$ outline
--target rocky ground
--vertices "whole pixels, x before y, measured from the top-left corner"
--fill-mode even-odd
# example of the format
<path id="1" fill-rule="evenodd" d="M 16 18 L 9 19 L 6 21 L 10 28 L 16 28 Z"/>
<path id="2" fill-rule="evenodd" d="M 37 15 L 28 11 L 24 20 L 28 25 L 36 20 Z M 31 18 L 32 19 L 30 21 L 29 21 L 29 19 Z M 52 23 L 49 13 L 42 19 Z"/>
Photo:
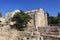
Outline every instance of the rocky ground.
<path id="1" fill-rule="evenodd" d="M 17 30 L 13 29 L 10 28 L 8 24 L 7 26 L 1 27 L 0 30 L 0 40 L 18 40 L 18 38 L 19 34 L 18 36 L 19 32 Z"/>
<path id="2" fill-rule="evenodd" d="M 11 29 L 9 25 L 7 25 L 3 27 L 0 27 L 0 40 L 20 40 L 24 39 L 25 40 L 25 36 L 26 38 L 31 36 L 31 33 L 26 31 L 19 31 L 15 29 Z"/>

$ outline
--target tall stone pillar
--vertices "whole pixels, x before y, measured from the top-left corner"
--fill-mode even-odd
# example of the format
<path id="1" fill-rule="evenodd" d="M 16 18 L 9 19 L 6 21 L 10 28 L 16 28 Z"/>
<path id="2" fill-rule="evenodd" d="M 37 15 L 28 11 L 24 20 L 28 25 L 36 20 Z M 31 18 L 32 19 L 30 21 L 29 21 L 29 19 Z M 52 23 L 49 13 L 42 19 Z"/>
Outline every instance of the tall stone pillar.
<path id="1" fill-rule="evenodd" d="M 38 10 L 35 15 L 35 22 L 36 28 L 40 27 L 45 26 L 45 21 L 43 20 L 45 20 L 44 16 L 44 12 L 43 9 L 38 9 Z"/>
<path id="2" fill-rule="evenodd" d="M 45 12 L 45 25 L 48 26 L 47 14 Z"/>

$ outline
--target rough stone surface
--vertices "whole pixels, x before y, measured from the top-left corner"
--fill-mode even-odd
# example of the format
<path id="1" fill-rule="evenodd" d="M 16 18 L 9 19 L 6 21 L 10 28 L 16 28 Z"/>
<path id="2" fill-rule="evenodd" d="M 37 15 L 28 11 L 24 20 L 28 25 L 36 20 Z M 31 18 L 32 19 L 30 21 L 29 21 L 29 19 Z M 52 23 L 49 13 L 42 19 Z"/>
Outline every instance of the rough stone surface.
<path id="1" fill-rule="evenodd" d="M 18 40 L 18 36 L 17 38 L 18 35 L 18 31 L 14 29 L 12 29 L 8 26 L 4 27 L 1 27 L 0 30 L 0 40 Z"/>

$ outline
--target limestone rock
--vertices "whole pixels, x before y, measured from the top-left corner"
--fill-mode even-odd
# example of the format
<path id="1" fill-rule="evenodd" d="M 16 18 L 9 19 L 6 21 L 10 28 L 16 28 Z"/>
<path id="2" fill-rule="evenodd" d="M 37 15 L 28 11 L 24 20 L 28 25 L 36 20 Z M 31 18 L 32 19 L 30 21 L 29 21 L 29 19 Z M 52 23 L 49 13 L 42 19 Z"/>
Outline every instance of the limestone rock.
<path id="1" fill-rule="evenodd" d="M 0 40 L 18 40 L 18 31 L 14 29 L 12 29 L 8 27 L 1 27 L 0 30 Z"/>

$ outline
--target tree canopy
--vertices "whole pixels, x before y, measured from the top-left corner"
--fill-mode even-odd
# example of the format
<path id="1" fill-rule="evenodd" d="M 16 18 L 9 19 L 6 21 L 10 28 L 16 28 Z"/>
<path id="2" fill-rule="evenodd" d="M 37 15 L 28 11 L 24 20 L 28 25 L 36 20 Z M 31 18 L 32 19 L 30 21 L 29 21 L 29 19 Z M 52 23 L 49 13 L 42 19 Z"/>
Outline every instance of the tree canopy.
<path id="1" fill-rule="evenodd" d="M 0 17 L 2 17 L 2 13 L 0 11 Z"/>
<path id="2" fill-rule="evenodd" d="M 23 31 L 27 26 L 27 25 L 31 18 L 28 14 L 23 12 L 22 10 L 21 12 L 19 12 L 15 13 L 15 14 L 12 19 L 12 21 L 16 21 L 16 24 L 12 25 L 15 26 L 13 27 L 21 31 Z"/>
<path id="3" fill-rule="evenodd" d="M 56 17 L 54 16 L 47 15 L 48 19 L 48 21 L 49 25 L 53 24 L 56 25 L 60 25 L 60 13 L 58 11 L 58 15 Z"/>
<path id="4" fill-rule="evenodd" d="M 59 24 L 60 26 L 60 13 L 58 13 L 57 20 L 57 24 Z"/>

